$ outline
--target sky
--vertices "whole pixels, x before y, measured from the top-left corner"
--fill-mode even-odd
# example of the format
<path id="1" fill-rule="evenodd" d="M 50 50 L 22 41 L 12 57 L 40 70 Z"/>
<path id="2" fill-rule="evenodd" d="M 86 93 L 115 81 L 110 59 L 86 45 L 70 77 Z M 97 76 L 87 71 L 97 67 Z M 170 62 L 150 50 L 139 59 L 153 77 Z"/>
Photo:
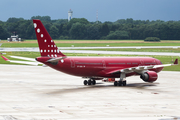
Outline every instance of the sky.
<path id="1" fill-rule="evenodd" d="M 73 12 L 73 18 L 85 18 L 89 21 L 91 22 L 95 22 L 96 20 L 97 10 L 98 12 L 98 20 L 102 22 L 109 21 L 114 22 L 118 20 L 119 19 L 123 19 L 132 18 L 135 20 L 159 20 L 168 21 L 172 20 L 175 21 L 179 21 L 180 19 L 180 0 L 0 0 L 0 20 L 3 21 L 7 21 L 8 19 L 9 18 L 14 17 L 19 18 L 21 17 L 25 19 L 31 19 L 32 16 L 50 16 L 52 20 L 57 19 L 67 19 L 68 17 L 68 12 L 71 8 Z"/>

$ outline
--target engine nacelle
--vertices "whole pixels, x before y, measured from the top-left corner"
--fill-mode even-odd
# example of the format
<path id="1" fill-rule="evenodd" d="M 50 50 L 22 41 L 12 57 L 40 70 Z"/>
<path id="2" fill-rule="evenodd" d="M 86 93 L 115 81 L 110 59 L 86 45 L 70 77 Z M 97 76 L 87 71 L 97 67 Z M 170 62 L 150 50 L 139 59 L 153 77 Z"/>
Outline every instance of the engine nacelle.
<path id="1" fill-rule="evenodd" d="M 157 80 L 158 76 L 156 72 L 152 71 L 149 71 L 145 73 L 140 76 L 141 79 L 146 82 L 153 82 Z"/>

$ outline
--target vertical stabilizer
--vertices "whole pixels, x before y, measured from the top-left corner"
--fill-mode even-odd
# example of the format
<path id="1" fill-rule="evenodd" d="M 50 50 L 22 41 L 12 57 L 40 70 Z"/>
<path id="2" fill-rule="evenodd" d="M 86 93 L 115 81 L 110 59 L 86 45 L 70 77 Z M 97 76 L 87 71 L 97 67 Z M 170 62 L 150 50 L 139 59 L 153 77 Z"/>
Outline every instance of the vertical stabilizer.
<path id="1" fill-rule="evenodd" d="M 52 39 L 49 34 L 40 20 L 33 20 L 35 32 L 36 32 L 37 42 L 38 40 L 39 49 L 42 57 L 43 56 L 55 57 L 66 56 L 58 50 L 58 47 L 57 47 Z"/>

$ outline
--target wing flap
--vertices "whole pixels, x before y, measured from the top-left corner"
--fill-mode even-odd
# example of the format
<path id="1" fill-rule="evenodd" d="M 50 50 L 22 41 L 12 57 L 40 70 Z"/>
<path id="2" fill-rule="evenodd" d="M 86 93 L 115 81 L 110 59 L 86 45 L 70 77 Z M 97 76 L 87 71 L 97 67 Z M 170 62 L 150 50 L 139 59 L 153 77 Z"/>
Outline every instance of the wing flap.
<path id="1" fill-rule="evenodd" d="M 139 73 L 143 73 L 141 72 L 146 71 L 150 69 L 156 69 L 157 68 L 169 66 L 178 65 L 178 59 L 176 59 L 174 63 L 175 64 L 167 64 L 157 65 L 143 66 L 132 67 L 128 68 L 115 70 L 108 73 L 109 74 L 116 74 L 121 72 L 128 73 L 134 72 Z"/>

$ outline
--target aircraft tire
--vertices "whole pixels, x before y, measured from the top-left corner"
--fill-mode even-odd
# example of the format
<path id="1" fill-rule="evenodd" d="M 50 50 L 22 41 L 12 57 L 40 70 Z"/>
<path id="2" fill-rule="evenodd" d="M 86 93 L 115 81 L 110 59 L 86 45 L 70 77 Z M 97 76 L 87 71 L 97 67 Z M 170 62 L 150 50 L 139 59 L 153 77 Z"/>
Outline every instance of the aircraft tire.
<path id="1" fill-rule="evenodd" d="M 91 80 L 88 80 L 87 84 L 88 82 L 88 85 L 91 85 Z"/>
<path id="2" fill-rule="evenodd" d="M 122 81 L 119 81 L 118 84 L 118 86 L 122 86 L 123 85 Z"/>
<path id="3" fill-rule="evenodd" d="M 92 80 L 92 85 L 95 85 L 96 83 L 96 81 L 94 80 Z"/>
<path id="4" fill-rule="evenodd" d="M 114 83 L 114 86 L 117 86 L 118 84 L 118 82 L 116 80 Z"/>
<path id="5" fill-rule="evenodd" d="M 84 80 L 83 84 L 84 82 L 84 85 L 87 85 L 88 81 L 86 80 Z"/>
<path id="6" fill-rule="evenodd" d="M 126 81 L 123 81 L 122 84 L 124 86 L 126 86 Z"/>

